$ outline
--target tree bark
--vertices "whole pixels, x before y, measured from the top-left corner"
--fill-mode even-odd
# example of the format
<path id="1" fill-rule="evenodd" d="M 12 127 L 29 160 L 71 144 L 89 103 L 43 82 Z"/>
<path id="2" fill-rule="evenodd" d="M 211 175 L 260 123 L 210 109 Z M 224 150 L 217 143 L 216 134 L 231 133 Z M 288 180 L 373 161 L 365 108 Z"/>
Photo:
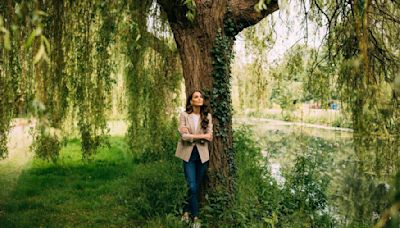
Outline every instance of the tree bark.
<path id="1" fill-rule="evenodd" d="M 194 21 L 190 22 L 186 17 L 186 6 L 181 1 L 171 0 L 158 0 L 158 4 L 166 15 L 170 24 L 181 60 L 185 82 L 186 95 L 189 95 L 194 90 L 201 90 L 205 91 L 206 95 L 210 95 L 213 90 L 213 60 L 211 52 L 217 35 L 220 31 L 222 36 L 229 36 L 232 38 L 242 30 L 247 27 L 255 24 L 265 17 L 278 9 L 278 5 L 277 1 L 272 1 L 268 5 L 267 9 L 260 12 L 256 11 L 254 6 L 258 3 L 258 0 L 195 0 L 196 4 L 196 13 Z M 224 127 L 227 133 L 224 138 L 215 134 L 210 152 L 209 181 L 208 186 L 215 190 L 221 184 L 232 190 L 232 184 L 233 174 L 229 167 L 231 162 L 228 158 L 227 151 L 233 149 L 232 120 L 230 117 Z M 224 24 L 228 19 L 234 23 L 235 31 L 224 31 Z M 221 121 L 218 116 L 213 115 L 214 132 L 218 131 L 218 126 Z M 231 106 L 230 96 L 226 101 Z M 210 112 L 214 114 L 210 105 Z M 232 41 L 229 45 L 233 45 Z"/>

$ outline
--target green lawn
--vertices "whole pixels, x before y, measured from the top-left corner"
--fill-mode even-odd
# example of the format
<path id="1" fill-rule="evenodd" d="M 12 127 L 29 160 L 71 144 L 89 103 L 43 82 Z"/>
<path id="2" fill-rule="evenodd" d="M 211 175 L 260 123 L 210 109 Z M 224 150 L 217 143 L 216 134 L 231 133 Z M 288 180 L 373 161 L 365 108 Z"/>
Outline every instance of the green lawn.
<path id="1" fill-rule="evenodd" d="M 151 156 L 131 155 L 123 137 L 111 137 L 110 148 L 102 148 L 91 161 L 85 162 L 81 160 L 80 142 L 72 139 L 61 152 L 59 162 L 55 164 L 34 158 L 24 166 L 21 173 L 21 166 L 4 162 L 0 163 L 0 227 L 186 227 L 179 221 L 184 196 L 186 189 L 181 160 L 177 159 L 171 149 L 166 150 L 169 154 L 150 162 Z M 341 145 L 342 140 L 332 141 L 312 136 L 274 131 L 264 132 L 257 131 L 257 136 L 247 128 L 235 129 L 234 142 L 236 173 L 235 179 L 236 193 L 231 195 L 221 185 L 217 190 L 206 195 L 206 201 L 200 212 L 203 227 L 296 227 L 336 227 L 345 224 L 331 216 L 348 212 L 347 189 L 348 183 L 358 183 L 358 177 L 352 177 L 353 167 L 346 156 L 352 154 L 350 144 Z M 280 186 L 271 174 L 269 160 L 282 165 L 281 174 L 285 181 Z M 372 208 L 370 191 L 363 189 L 364 198 L 356 199 L 366 207 Z M 354 227 L 368 227 L 373 223 L 367 216 L 356 222 Z M 261 156 L 261 148 L 268 151 L 268 159 Z M 388 202 L 386 196 L 378 198 L 376 202 Z M 362 185 L 375 187 L 368 182 Z M 345 221 L 353 222 L 351 217 Z"/>
<path id="2" fill-rule="evenodd" d="M 33 160 L 31 165 L 21 173 L 13 190 L 2 187 L 0 191 L 9 191 L 8 194 L 2 194 L 3 198 L 0 202 L 1 213 L 0 218 L 0 227 L 95 227 L 102 226 L 107 227 L 142 226 L 159 226 L 163 224 L 172 228 L 180 225 L 177 220 L 179 212 L 179 201 L 183 195 L 176 192 L 184 192 L 184 178 L 178 162 L 174 160 L 170 161 L 142 162 L 138 160 L 133 161 L 122 138 L 111 138 L 111 148 L 103 148 L 91 162 L 85 162 L 81 161 L 80 141 L 70 141 L 62 151 L 58 165 L 36 159 Z M 0 178 L 0 184 L 9 183 L 3 173 Z"/>

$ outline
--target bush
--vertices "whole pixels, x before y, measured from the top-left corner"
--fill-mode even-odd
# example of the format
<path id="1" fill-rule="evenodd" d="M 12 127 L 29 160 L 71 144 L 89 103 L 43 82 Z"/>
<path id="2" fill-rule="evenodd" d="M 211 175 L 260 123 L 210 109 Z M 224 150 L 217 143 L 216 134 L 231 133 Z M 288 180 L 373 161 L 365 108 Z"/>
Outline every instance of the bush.
<path id="1" fill-rule="evenodd" d="M 206 206 L 202 209 L 206 222 L 211 225 L 214 224 L 219 226 L 222 224 L 233 227 L 257 226 L 265 224 L 270 224 L 275 222 L 276 213 L 274 212 L 278 206 L 280 199 L 279 190 L 276 181 L 271 177 L 268 166 L 268 161 L 262 157 L 260 149 L 252 139 L 252 133 L 248 127 L 242 127 L 234 131 L 234 144 L 236 168 L 236 175 L 235 184 L 236 194 L 233 196 L 228 195 L 226 190 L 222 188 L 208 196 Z"/>
<path id="2" fill-rule="evenodd" d="M 276 181 L 271 175 L 268 159 L 262 156 L 261 149 L 255 144 L 253 133 L 246 127 L 241 127 L 234 132 L 234 142 L 236 169 L 237 170 L 235 182 L 236 191 L 234 196 L 229 196 L 224 189 L 220 189 L 207 197 L 207 204 L 202 211 L 206 221 L 210 226 L 222 224 L 231 227 L 267 227 L 277 225 L 283 227 L 330 227 L 334 222 L 331 216 L 326 212 L 327 202 L 326 188 L 329 180 L 325 177 L 319 174 L 318 168 L 321 162 L 320 158 L 317 158 L 317 153 L 312 152 L 309 156 L 301 155 L 297 157 L 294 167 L 288 169 L 284 176 L 286 180 L 281 188 Z"/>
<path id="3" fill-rule="evenodd" d="M 129 179 L 131 183 L 126 203 L 131 213 L 130 217 L 134 220 L 144 221 L 172 213 L 175 214 L 180 214 L 180 209 L 186 193 L 183 172 L 179 162 L 167 162 L 162 160 L 154 162 L 139 164 L 136 166 Z M 180 176 L 176 174 L 180 172 Z"/>
<path id="4" fill-rule="evenodd" d="M 35 135 L 33 143 L 31 146 L 32 151 L 34 151 L 34 152 L 38 158 L 45 160 L 50 160 L 55 163 L 58 160 L 61 148 L 61 145 L 57 137 L 58 136 L 43 133 L 41 134 Z"/>
<path id="5" fill-rule="evenodd" d="M 328 224 L 314 224 L 321 219 L 318 218 L 327 215 L 324 210 L 327 206 L 327 198 L 326 191 L 329 180 L 324 176 L 318 174 L 316 167 L 317 164 L 314 159 L 309 156 L 300 155 L 302 156 L 297 157 L 294 167 L 287 173 L 284 176 L 286 180 L 285 184 L 282 190 L 283 200 L 284 206 L 281 214 L 286 217 L 288 224 L 307 224 L 308 228 L 310 226 L 322 227 Z"/>
<path id="6" fill-rule="evenodd" d="M 153 139 L 149 141 L 143 142 L 138 147 L 141 149 L 132 149 L 133 158 L 135 163 L 144 163 L 157 161 L 162 160 L 174 162 L 173 161 L 177 159 L 172 155 L 175 151 L 179 137 L 179 134 L 177 130 L 177 123 L 175 118 L 167 123 L 166 122 L 162 128 L 164 130 L 159 134 L 163 136 L 159 140 Z M 127 139 L 128 143 L 132 139 Z M 129 137 L 129 134 L 126 136 Z"/>

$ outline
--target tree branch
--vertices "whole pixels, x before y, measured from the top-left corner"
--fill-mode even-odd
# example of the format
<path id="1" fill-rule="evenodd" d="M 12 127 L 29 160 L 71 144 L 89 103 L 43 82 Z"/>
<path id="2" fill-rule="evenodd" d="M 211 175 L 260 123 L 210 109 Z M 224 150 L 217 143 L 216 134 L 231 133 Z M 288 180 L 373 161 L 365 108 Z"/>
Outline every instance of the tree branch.
<path id="1" fill-rule="evenodd" d="M 259 12 L 255 9 L 255 5 L 260 1 L 258 0 L 230 0 L 228 3 L 228 7 L 230 11 L 226 12 L 229 14 L 227 16 L 232 19 L 238 27 L 238 33 L 245 28 L 256 24 L 264 18 L 270 14 L 278 10 L 279 8 L 277 0 L 271 0 L 267 5 L 267 9 Z"/>
<path id="2" fill-rule="evenodd" d="M 175 56 L 179 53 L 177 51 L 170 48 L 167 44 L 168 43 L 167 40 L 161 39 L 157 37 L 153 34 L 147 31 L 141 31 L 141 35 L 142 34 L 144 39 L 151 41 L 147 43 L 150 45 L 148 46 L 154 50 L 164 56 L 165 55 L 167 54 L 169 56 Z"/>
<path id="3" fill-rule="evenodd" d="M 178 66 L 177 66 L 179 59 L 178 51 L 175 49 L 171 48 L 168 44 L 167 40 L 158 38 L 158 37 L 151 33 L 147 31 L 141 31 L 141 35 L 142 34 L 144 39 L 148 40 L 147 44 L 148 44 L 150 48 L 159 53 L 168 63 L 167 63 L 165 72 L 164 77 L 167 77 L 172 74 L 171 72 L 176 70 Z"/>

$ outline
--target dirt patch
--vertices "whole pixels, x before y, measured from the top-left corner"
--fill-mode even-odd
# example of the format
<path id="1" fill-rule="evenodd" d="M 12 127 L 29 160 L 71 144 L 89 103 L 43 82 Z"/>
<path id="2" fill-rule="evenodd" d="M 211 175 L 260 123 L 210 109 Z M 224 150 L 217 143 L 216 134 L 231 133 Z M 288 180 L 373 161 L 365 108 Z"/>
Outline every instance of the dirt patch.
<path id="1" fill-rule="evenodd" d="M 33 155 L 30 151 L 29 148 L 32 142 L 32 138 L 29 132 L 32 127 L 33 127 L 33 123 L 30 123 L 24 120 L 17 119 L 12 122 L 12 126 L 9 133 L 8 149 L 9 153 L 7 158 L 0 161 L 0 203 L 0 217 L 1 215 L 1 206 L 6 198 L 11 193 L 18 181 L 18 179 L 24 168 L 26 168 L 29 164 L 32 159 Z"/>

